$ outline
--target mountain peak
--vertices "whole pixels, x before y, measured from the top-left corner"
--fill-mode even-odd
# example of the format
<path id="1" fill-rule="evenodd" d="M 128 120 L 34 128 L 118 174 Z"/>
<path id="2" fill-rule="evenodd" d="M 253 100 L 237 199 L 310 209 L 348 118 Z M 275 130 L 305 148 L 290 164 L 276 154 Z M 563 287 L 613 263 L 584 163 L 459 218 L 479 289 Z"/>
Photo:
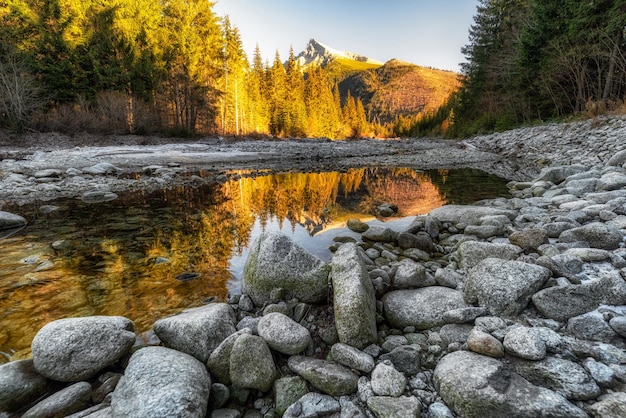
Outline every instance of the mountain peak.
<path id="1" fill-rule="evenodd" d="M 306 66 L 312 64 L 325 65 L 334 59 L 340 58 L 352 60 L 374 65 L 383 65 L 382 62 L 352 52 L 344 51 L 340 51 L 328 46 L 314 38 L 309 40 L 309 41 L 304 50 L 296 58 L 301 66 Z"/>

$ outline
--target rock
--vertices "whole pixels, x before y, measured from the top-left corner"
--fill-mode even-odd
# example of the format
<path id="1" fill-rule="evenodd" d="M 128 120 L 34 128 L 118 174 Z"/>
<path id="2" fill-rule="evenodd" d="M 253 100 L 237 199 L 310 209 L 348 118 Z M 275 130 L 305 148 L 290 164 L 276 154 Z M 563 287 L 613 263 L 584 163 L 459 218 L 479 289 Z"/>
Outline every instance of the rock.
<path id="1" fill-rule="evenodd" d="M 377 212 L 379 216 L 384 217 L 390 217 L 395 215 L 398 211 L 398 206 L 394 204 L 384 203 L 386 204 L 382 204 L 377 207 Z"/>
<path id="2" fill-rule="evenodd" d="M 222 408 L 228 401 L 230 396 L 230 392 L 229 388 L 225 385 L 221 383 L 213 383 L 210 390 L 209 407 L 210 410 L 214 410 Z"/>
<path id="3" fill-rule="evenodd" d="M 230 376 L 233 385 L 240 388 L 249 389 L 255 389 L 265 393 L 270 390 L 277 376 L 277 372 L 270 349 L 261 337 L 243 333 L 240 337 L 236 339 L 233 345 L 230 356 Z"/>
<path id="4" fill-rule="evenodd" d="M 377 341 L 376 312 L 376 300 L 373 286 L 357 245 L 353 243 L 345 243 L 334 253 L 332 261 L 332 279 L 334 291 L 333 303 L 336 327 L 338 336 L 340 342 L 361 349 Z"/>
<path id="5" fill-rule="evenodd" d="M 618 316 L 613 318 L 609 321 L 609 325 L 610 325 L 614 332 L 621 336 L 622 338 L 626 338 L 626 316 Z"/>
<path id="6" fill-rule="evenodd" d="M 128 319 L 118 316 L 93 316 L 89 317 L 60 319 L 47 324 L 39 330 L 32 342 L 32 353 L 35 369 L 44 376 L 50 379 L 65 382 L 74 382 L 91 378 L 104 368 L 114 363 L 128 352 L 135 342 L 134 324 Z"/>
<path id="7" fill-rule="evenodd" d="M 459 260 L 459 264 L 461 268 L 468 270 L 476 266 L 483 260 L 487 258 L 495 258 L 503 260 L 513 260 L 517 258 L 522 251 L 522 249 L 516 246 L 509 244 L 504 244 L 470 241 L 466 241 L 460 245 L 457 251 L 457 256 Z"/>
<path id="8" fill-rule="evenodd" d="M 292 376 L 290 377 L 286 377 L 279 379 L 274 382 L 274 390 L 275 408 L 278 415 L 283 416 L 288 407 L 297 401 L 308 392 L 307 382 L 298 376 Z"/>
<path id="9" fill-rule="evenodd" d="M 211 385 L 211 379 L 204 365 L 195 358 L 187 354 L 164 347 L 155 346 L 143 348 L 134 353 L 130 359 L 124 374 L 112 395 L 111 406 L 114 417 L 172 417 L 189 418 L 193 417 L 204 418 L 207 408 Z"/>
<path id="10" fill-rule="evenodd" d="M 288 361 L 288 366 L 292 371 L 311 383 L 321 391 L 332 396 L 341 396 L 351 394 L 355 392 L 357 388 L 359 377 L 345 367 L 333 362 L 301 356 L 291 356 Z"/>
<path id="11" fill-rule="evenodd" d="M 154 331 L 165 346 L 188 354 L 193 356 L 203 363 L 206 363 L 212 351 L 226 338 L 236 332 L 235 323 L 235 314 L 232 308 L 227 303 L 213 303 L 201 307 L 188 309 L 176 315 L 161 319 L 155 322 Z"/>
<path id="12" fill-rule="evenodd" d="M 475 236 L 480 239 L 486 239 L 494 237 L 503 235 L 506 231 L 506 227 L 503 225 L 468 225 L 463 232 L 467 235 L 471 235 Z"/>
<path id="13" fill-rule="evenodd" d="M 25 406 L 33 402 L 52 390 L 52 382 L 41 375 L 35 370 L 32 359 L 9 362 L 0 366 L 0 411 L 5 411 L 9 412 L 20 409 Z"/>
<path id="14" fill-rule="evenodd" d="M 468 307 L 466 308 L 461 308 L 448 311 L 444 313 L 443 318 L 446 323 L 454 323 L 461 324 L 465 323 L 472 322 L 477 318 L 481 316 L 487 315 L 488 311 L 485 307 Z"/>
<path id="15" fill-rule="evenodd" d="M 331 396 L 312 392 L 304 395 L 288 408 L 282 418 L 311 418 L 329 416 L 340 411 L 341 407 L 338 401 Z"/>
<path id="16" fill-rule="evenodd" d="M 325 302 L 328 297 L 328 274 L 330 270 L 330 266 L 308 252 L 284 235 L 276 232 L 265 232 L 253 244 L 245 264 L 242 282 L 242 293 L 249 295 L 257 306 L 262 306 L 270 300 L 270 295 L 273 289 L 280 288 L 285 290 L 287 300 L 294 298 L 306 303 L 316 303 Z"/>
<path id="17" fill-rule="evenodd" d="M 585 369 L 597 384 L 604 387 L 611 387 L 613 383 L 615 375 L 615 371 L 608 366 L 591 358 L 588 358 L 583 361 L 583 365 Z"/>
<path id="18" fill-rule="evenodd" d="M 372 388 L 375 394 L 381 396 L 389 396 L 398 397 L 404 393 L 407 381 L 405 376 L 394 368 L 391 362 L 387 362 L 383 361 L 376 366 L 372 372 L 371 377 L 371 382 Z"/>
<path id="19" fill-rule="evenodd" d="M 441 397 L 458 415 L 469 418 L 486 418 L 543 416 L 569 418 L 573 417 L 582 418 L 588 417 L 585 412 L 570 403 L 562 396 L 548 389 L 534 385 L 517 374 L 506 369 L 501 361 L 496 359 L 465 351 L 456 351 L 443 357 L 436 366 L 433 377 L 433 382 Z"/>
<path id="20" fill-rule="evenodd" d="M 369 227 L 369 225 L 356 219 L 351 219 L 347 221 L 347 226 L 350 230 L 354 232 L 361 233 L 366 232 Z"/>
<path id="21" fill-rule="evenodd" d="M 435 402 L 428 406 L 428 418 L 454 418 L 453 414 L 448 407 L 444 404 L 440 402 Z"/>
<path id="22" fill-rule="evenodd" d="M 517 315 L 525 309 L 534 293 L 540 289 L 550 276 L 550 270 L 540 266 L 517 261 L 505 261 L 495 258 L 486 258 L 469 271 L 465 283 L 464 295 L 466 303 L 477 303 L 481 306 L 488 307 L 491 313 L 495 315 Z"/>
<path id="23" fill-rule="evenodd" d="M 373 225 L 369 227 L 366 231 L 362 233 L 362 238 L 368 240 L 376 242 L 391 242 L 395 240 L 397 236 L 396 232 L 389 228 L 384 226 Z"/>
<path id="24" fill-rule="evenodd" d="M 331 347 L 331 355 L 334 361 L 347 367 L 366 373 L 370 373 L 375 367 L 375 362 L 372 356 L 347 344 L 337 343 Z"/>
<path id="25" fill-rule="evenodd" d="M 233 346 L 236 340 L 243 334 L 251 334 L 252 332 L 249 328 L 245 328 L 231 335 L 222 341 L 219 346 L 212 351 L 207 362 L 207 365 L 210 371 L 217 379 L 220 382 L 227 385 L 231 385 L 230 368 L 230 358 Z"/>
<path id="26" fill-rule="evenodd" d="M 606 342 L 610 342 L 616 335 L 613 330 L 600 313 L 596 312 L 590 312 L 582 315 L 570 318 L 567 325 L 567 330 L 578 338 L 581 339 Z"/>
<path id="27" fill-rule="evenodd" d="M 416 344 L 409 345 L 402 345 L 379 357 L 381 361 L 389 361 L 393 364 L 394 368 L 405 375 L 410 376 L 417 374 L 420 370 L 420 347 Z"/>
<path id="28" fill-rule="evenodd" d="M 545 358 L 547 351 L 546 344 L 534 330 L 533 328 L 519 326 L 512 329 L 505 335 L 503 343 L 504 347 L 508 353 L 520 358 L 531 360 L 540 360 Z"/>
<path id="29" fill-rule="evenodd" d="M 626 414 L 626 392 L 617 392 L 603 396 L 600 401 L 593 404 L 589 408 L 594 418 L 623 418 Z"/>
<path id="30" fill-rule="evenodd" d="M 598 180 L 596 190 L 600 192 L 605 191 L 610 191 L 622 189 L 626 186 L 626 174 L 618 172 L 609 172 L 605 174 Z"/>
<path id="31" fill-rule="evenodd" d="M 567 243 L 583 241 L 587 243 L 590 247 L 610 250 L 614 250 L 618 248 L 623 239 L 623 234 L 618 229 L 599 222 L 595 222 L 579 227 L 564 231 L 559 237 L 559 241 Z"/>
<path id="32" fill-rule="evenodd" d="M 258 335 L 265 340 L 269 347 L 281 353 L 289 355 L 297 354 L 305 350 L 308 345 L 312 342 L 311 335 L 307 329 L 282 313 L 275 312 L 263 316 L 258 325 Z"/>
<path id="33" fill-rule="evenodd" d="M 462 344 L 466 343 L 473 326 L 468 324 L 447 324 L 440 328 L 439 334 L 441 338 L 443 343 L 448 345 L 452 343 L 457 343 Z"/>
<path id="34" fill-rule="evenodd" d="M 464 276 L 460 274 L 453 270 L 446 268 L 438 268 L 435 273 L 434 277 L 436 282 L 438 285 L 455 289 L 464 281 Z"/>
<path id="35" fill-rule="evenodd" d="M 21 416 L 25 418 L 58 417 L 64 417 L 87 408 L 91 405 L 91 394 L 92 390 L 90 384 L 86 382 L 77 382 L 55 393 L 39 402 L 34 406 L 29 409 Z"/>
<path id="36" fill-rule="evenodd" d="M 417 249 L 428 252 L 435 252 L 435 247 L 432 238 L 426 233 L 420 232 L 416 234 L 412 234 L 407 232 L 401 232 L 397 237 L 398 246 L 404 250 L 409 249 Z"/>
<path id="37" fill-rule="evenodd" d="M 25 226 L 27 223 L 26 219 L 21 216 L 11 213 L 4 211 L 0 211 L 0 230 L 19 228 Z"/>
<path id="38" fill-rule="evenodd" d="M 445 222 L 455 224 L 461 224 L 475 225 L 479 224 L 480 218 L 487 216 L 492 216 L 503 215 L 512 220 L 518 215 L 515 211 L 483 206 L 461 205 L 445 205 L 431 211 L 428 215 L 435 217 L 441 222 Z"/>
<path id="39" fill-rule="evenodd" d="M 108 202 L 117 199 L 118 195 L 114 193 L 107 190 L 95 190 L 91 191 L 84 192 L 81 196 L 81 200 L 86 203 L 93 204 Z"/>
<path id="40" fill-rule="evenodd" d="M 422 287 L 426 284 L 426 271 L 425 267 L 409 259 L 402 259 L 397 265 L 396 273 L 393 277 L 392 285 L 397 289 L 406 289 Z"/>
<path id="41" fill-rule="evenodd" d="M 377 418 L 393 418 L 397 417 L 408 418 L 419 418 L 421 413 L 421 405 L 417 398 L 413 396 L 409 397 L 405 396 L 401 397 L 374 396 L 367 399 L 367 405 Z"/>
<path id="42" fill-rule="evenodd" d="M 490 334 L 482 330 L 478 327 L 474 327 L 467 338 L 467 344 L 469 349 L 473 352 L 491 357 L 498 358 L 504 357 L 504 348 L 501 342 Z"/>
<path id="43" fill-rule="evenodd" d="M 34 173 L 33 176 L 38 179 L 45 178 L 58 178 L 62 176 L 63 172 L 63 171 L 56 169 L 43 169 L 45 170 L 40 170 Z"/>
<path id="44" fill-rule="evenodd" d="M 576 165 L 567 165 L 546 167 L 542 169 L 541 173 L 539 175 L 534 181 L 546 181 L 551 182 L 555 184 L 559 184 L 569 177 L 587 171 L 586 167 L 582 165 L 574 164 Z"/>
<path id="45" fill-rule="evenodd" d="M 521 248 L 526 251 L 536 251 L 540 246 L 549 242 L 549 238 L 547 233 L 544 229 L 536 228 L 531 228 L 521 231 L 515 231 L 509 235 L 509 240 L 512 244 L 517 246 Z"/>
<path id="46" fill-rule="evenodd" d="M 352 401 L 346 401 L 341 403 L 341 414 L 340 418 L 370 418 L 371 415 L 366 414 L 362 408 Z"/>
<path id="47" fill-rule="evenodd" d="M 109 163 L 103 162 L 104 163 L 99 163 L 89 167 L 81 169 L 84 173 L 94 175 L 114 175 L 123 170 Z"/>
<path id="48" fill-rule="evenodd" d="M 546 387 L 558 393 L 571 400 L 584 400 L 595 399 L 600 393 L 600 388 L 583 368 L 578 364 L 568 360 L 554 357 L 549 357 L 540 361 L 518 361 L 514 362 L 514 367 L 517 373 L 534 384 Z"/>
<path id="49" fill-rule="evenodd" d="M 447 311 L 455 309 L 467 307 L 463 299 L 462 293 L 449 288 L 436 286 L 410 290 L 399 290 L 387 293 L 382 299 L 384 308 L 385 317 L 392 326 L 401 329 L 408 326 L 413 326 L 417 329 L 422 330 L 444 325 L 443 314 Z"/>

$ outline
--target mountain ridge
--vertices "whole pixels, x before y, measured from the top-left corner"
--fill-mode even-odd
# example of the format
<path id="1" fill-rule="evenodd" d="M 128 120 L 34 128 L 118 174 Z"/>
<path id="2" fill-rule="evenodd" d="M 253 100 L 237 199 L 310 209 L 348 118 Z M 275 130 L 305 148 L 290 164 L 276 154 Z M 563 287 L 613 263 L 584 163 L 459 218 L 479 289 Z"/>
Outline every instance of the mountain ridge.
<path id="1" fill-rule="evenodd" d="M 331 47 L 321 42 L 314 38 L 311 38 L 307 44 L 304 50 L 297 55 L 296 59 L 303 68 L 312 65 L 320 65 L 325 66 L 334 60 L 348 59 L 373 66 L 383 66 L 383 62 L 360 54 L 348 51 L 341 51 Z"/>

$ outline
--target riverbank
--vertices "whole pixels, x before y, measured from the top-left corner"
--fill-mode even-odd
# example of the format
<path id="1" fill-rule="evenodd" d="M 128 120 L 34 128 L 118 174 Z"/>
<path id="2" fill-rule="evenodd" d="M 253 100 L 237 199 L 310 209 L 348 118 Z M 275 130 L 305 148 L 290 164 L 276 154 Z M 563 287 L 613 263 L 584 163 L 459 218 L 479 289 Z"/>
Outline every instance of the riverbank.
<path id="1" fill-rule="evenodd" d="M 265 234 L 254 244 L 244 272 L 243 294 L 157 321 L 154 326 L 154 347 L 135 342 L 132 323 L 125 318 L 86 318 L 51 322 L 40 331 L 33 344 L 33 359 L 0 365 L 0 393 L 7 393 L 0 408 L 27 411 L 25 417 L 62 409 L 66 415 L 92 407 L 90 417 L 137 415 L 197 416 L 270 417 L 340 416 L 365 417 L 461 417 L 486 416 L 620 417 L 626 414 L 626 158 L 623 121 L 607 123 L 605 142 L 599 140 L 593 127 L 549 126 L 544 137 L 522 130 L 464 141 L 466 146 L 513 155 L 555 163 L 530 180 L 509 183 L 514 198 L 483 201 L 471 206 L 444 206 L 418 218 L 404 231 L 350 221 L 348 227 L 361 233 L 360 239 L 337 239 L 331 263 L 323 263 L 279 234 Z M 584 138 L 545 143 L 545 137 L 564 138 L 572 130 Z M 36 404 L 34 400 L 53 393 Z"/>

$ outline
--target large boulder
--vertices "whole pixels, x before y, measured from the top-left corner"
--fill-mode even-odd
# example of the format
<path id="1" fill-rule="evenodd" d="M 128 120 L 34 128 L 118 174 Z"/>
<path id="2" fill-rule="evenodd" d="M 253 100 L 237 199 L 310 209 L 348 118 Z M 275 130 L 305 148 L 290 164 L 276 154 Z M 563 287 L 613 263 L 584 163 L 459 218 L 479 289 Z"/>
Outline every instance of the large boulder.
<path id="1" fill-rule="evenodd" d="M 408 290 L 400 290 L 387 293 L 383 298 L 384 313 L 389 323 L 393 326 L 400 329 L 409 326 L 414 326 L 416 329 L 423 330 L 441 326 L 445 324 L 443 317 L 444 313 L 451 310 L 467 307 L 461 292 L 446 287 L 434 286 Z"/>
<path id="2" fill-rule="evenodd" d="M 48 378 L 64 382 L 74 382 L 89 379 L 93 377 L 104 368 L 114 363 L 128 352 L 135 342 L 134 324 L 129 319 L 118 316 L 94 316 L 90 317 L 60 319 L 47 324 L 39 330 L 32 342 L 32 354 L 34 366 L 39 373 Z"/>
<path id="3" fill-rule="evenodd" d="M 501 417 L 520 418 L 532 416 L 543 416 L 569 418 L 586 418 L 587 414 L 569 402 L 561 395 L 546 388 L 534 385 L 516 373 L 508 370 L 500 360 L 465 351 L 457 351 L 444 356 L 439 362 L 434 372 L 433 379 L 436 388 L 443 399 L 458 415 L 468 418 L 497 418 Z"/>
<path id="4" fill-rule="evenodd" d="M 26 225 L 27 223 L 26 219 L 18 215 L 8 212 L 4 211 L 0 211 L 0 231 L 6 229 L 10 229 L 19 228 Z"/>
<path id="5" fill-rule="evenodd" d="M 120 380 L 112 396 L 111 405 L 113 416 L 126 417 L 130 416 L 139 418 L 158 417 L 203 418 L 207 410 L 211 384 L 211 380 L 205 366 L 195 358 L 187 354 L 164 347 L 146 347 L 134 353 L 130 359 L 124 375 Z"/>
<path id="6" fill-rule="evenodd" d="M 434 217 L 440 221 L 455 224 L 463 224 L 474 225 L 479 224 L 481 218 L 487 216 L 503 215 L 513 220 L 518 214 L 514 211 L 503 209 L 483 206 L 461 205 L 445 205 L 431 211 L 429 215 Z"/>
<path id="7" fill-rule="evenodd" d="M 376 301 L 374 289 L 366 266 L 359 252 L 359 247 L 353 243 L 345 243 L 335 253 L 332 260 L 332 279 L 334 291 L 334 296 L 333 300 L 334 306 L 335 324 L 340 342 L 361 349 L 377 341 L 376 312 Z"/>
<path id="8" fill-rule="evenodd" d="M 610 191 L 623 189 L 626 185 L 626 174 L 619 172 L 608 172 L 602 176 L 599 180 L 597 184 L 597 191 Z"/>
<path id="9" fill-rule="evenodd" d="M 52 382 L 38 373 L 34 367 L 32 359 L 8 362 L 0 367 L 0 411 L 13 411 L 21 408 L 40 398 L 52 389 Z"/>
<path id="10" fill-rule="evenodd" d="M 469 271 L 465 283 L 464 296 L 467 303 L 488 307 L 492 315 L 506 315 L 513 316 L 522 312 L 528 304 L 533 294 L 539 290 L 551 275 L 549 270 L 540 266 L 517 261 L 505 261 L 495 258 L 487 258 Z"/>
<path id="11" fill-rule="evenodd" d="M 283 354 L 292 355 L 302 352 L 312 341 L 310 333 L 307 329 L 284 314 L 277 312 L 273 312 L 263 316 L 258 324 L 258 335 L 265 340 L 269 347 Z"/>
<path id="12" fill-rule="evenodd" d="M 292 371 L 311 383 L 321 391 L 332 396 L 338 396 L 349 395 L 355 392 L 357 388 L 359 376 L 354 373 L 345 367 L 330 361 L 301 356 L 291 356 L 288 361 L 288 366 Z"/>
<path id="13" fill-rule="evenodd" d="M 539 175 L 534 182 L 543 181 L 551 182 L 555 184 L 559 184 L 569 177 L 587 171 L 587 167 L 577 164 L 572 165 L 552 166 L 543 168 Z"/>
<path id="14" fill-rule="evenodd" d="M 87 382 L 77 382 L 61 390 L 42 400 L 28 410 L 21 416 L 25 418 L 58 417 L 64 417 L 83 410 L 87 408 L 91 405 L 92 390 L 91 385 Z"/>
<path id="15" fill-rule="evenodd" d="M 277 372 L 270 349 L 266 343 L 261 337 L 248 334 L 243 334 L 234 341 L 230 356 L 230 376 L 233 385 L 239 388 L 250 389 L 255 389 L 265 393 L 270 390 L 277 376 Z"/>
<path id="16" fill-rule="evenodd" d="M 570 229 L 563 232 L 559 235 L 559 241 L 568 243 L 581 241 L 587 243 L 590 247 L 610 250 L 614 250 L 618 248 L 623 239 L 623 234 L 616 228 L 600 222 L 595 222 L 579 227 Z"/>
<path id="17" fill-rule="evenodd" d="M 235 314 L 231 306 L 225 303 L 215 303 L 204 306 L 185 310 L 179 314 L 156 321 L 154 325 L 154 331 L 165 346 L 188 354 L 193 356 L 203 363 L 206 363 L 212 351 L 227 337 L 236 332 L 236 319 Z"/>
<path id="18" fill-rule="evenodd" d="M 476 266 L 483 260 L 487 258 L 495 258 L 503 260 L 515 260 L 524 251 L 519 247 L 509 244 L 495 243 L 472 241 L 466 241 L 461 244 L 457 251 L 457 259 L 458 257 L 460 267 L 468 270 Z"/>
<path id="19" fill-rule="evenodd" d="M 250 297 L 257 306 L 263 306 L 270 298 L 270 293 L 275 289 L 279 288 L 285 291 L 287 300 L 294 297 L 305 303 L 318 303 L 326 301 L 328 297 L 328 274 L 330 270 L 330 266 L 295 243 L 289 237 L 277 232 L 268 232 L 262 234 L 253 244 L 245 264 L 242 282 L 242 292 Z"/>
<path id="20" fill-rule="evenodd" d="M 232 384 L 230 373 L 230 358 L 232 351 L 232 349 L 237 339 L 243 334 L 252 334 L 251 328 L 243 328 L 225 339 L 211 353 L 207 362 L 207 366 L 214 377 L 223 384 L 228 385 Z"/>

